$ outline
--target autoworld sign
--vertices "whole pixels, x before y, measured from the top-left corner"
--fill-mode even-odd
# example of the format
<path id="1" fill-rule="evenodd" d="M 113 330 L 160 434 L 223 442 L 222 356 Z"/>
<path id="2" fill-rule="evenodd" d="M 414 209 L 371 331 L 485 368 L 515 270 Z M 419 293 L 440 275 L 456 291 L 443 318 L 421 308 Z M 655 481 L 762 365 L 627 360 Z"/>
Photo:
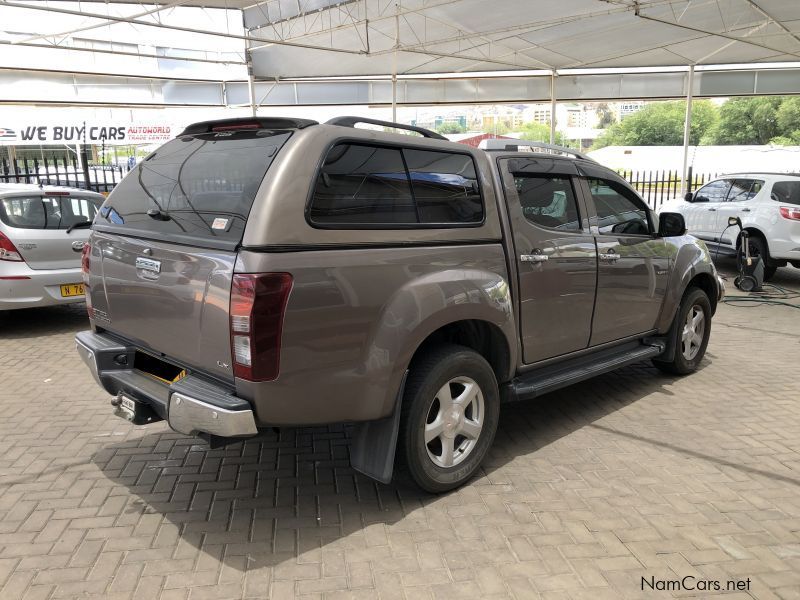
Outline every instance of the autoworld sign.
<path id="1" fill-rule="evenodd" d="M 162 143 L 174 137 L 179 130 L 172 125 L 148 123 L 136 124 L 105 123 L 99 124 L 89 123 L 62 123 L 46 124 L 33 122 L 13 124 L 0 123 L 0 145 L 32 145 L 61 144 L 126 145 L 155 144 Z"/>

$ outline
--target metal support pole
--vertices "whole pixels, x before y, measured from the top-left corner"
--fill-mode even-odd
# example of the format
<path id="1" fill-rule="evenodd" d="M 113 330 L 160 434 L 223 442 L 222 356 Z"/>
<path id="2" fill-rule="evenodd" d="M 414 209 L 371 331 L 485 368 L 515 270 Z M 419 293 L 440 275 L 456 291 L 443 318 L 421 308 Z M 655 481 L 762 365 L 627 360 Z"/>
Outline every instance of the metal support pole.
<path id="1" fill-rule="evenodd" d="M 397 94 L 396 96 L 397 88 L 397 50 L 399 46 L 399 11 L 400 9 L 399 4 L 394 5 L 396 9 L 395 22 L 395 40 L 393 58 L 392 83 L 392 121 L 397 123 Z"/>
<path id="2" fill-rule="evenodd" d="M 245 60 L 247 72 L 249 102 L 253 118 L 257 116 L 257 110 L 258 106 L 255 99 L 255 92 L 252 56 L 250 46 L 250 30 L 247 26 L 244 14 L 242 10 L 242 19 L 245 32 Z M 227 105 L 227 97 L 225 100 Z"/>
<path id="3" fill-rule="evenodd" d="M 692 109 L 694 78 L 694 65 L 690 65 L 688 73 L 687 94 L 685 119 L 684 128 L 683 161 L 681 188 L 681 196 L 684 196 L 687 190 L 690 186 L 687 180 L 688 172 L 688 157 L 691 129 Z"/>
<path id="4" fill-rule="evenodd" d="M 550 89 L 551 101 L 550 137 L 549 144 L 555 144 L 556 128 L 556 72 L 554 69 L 551 73 Z"/>

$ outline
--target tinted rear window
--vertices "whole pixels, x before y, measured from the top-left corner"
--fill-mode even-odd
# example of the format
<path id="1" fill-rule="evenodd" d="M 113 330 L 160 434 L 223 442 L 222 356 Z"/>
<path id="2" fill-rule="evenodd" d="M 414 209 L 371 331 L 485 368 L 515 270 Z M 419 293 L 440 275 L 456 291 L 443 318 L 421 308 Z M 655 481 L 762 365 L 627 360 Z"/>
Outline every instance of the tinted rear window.
<path id="1" fill-rule="evenodd" d="M 313 224 L 337 228 L 404 228 L 446 226 L 468 226 L 483 223 L 484 209 L 474 162 L 471 156 L 467 154 L 349 143 L 335 145 L 328 153 L 318 175 L 309 210 L 309 219 Z"/>
<path id="2" fill-rule="evenodd" d="M 0 199 L 0 220 L 8 226 L 27 229 L 66 229 L 80 222 L 93 220 L 100 206 L 100 200 L 78 196 L 45 196 L 8 197 Z"/>
<path id="3" fill-rule="evenodd" d="M 800 181 L 782 181 L 774 183 L 771 194 L 772 199 L 777 201 L 796 205 L 800 205 Z"/>
<path id="4" fill-rule="evenodd" d="M 111 229 L 125 234 L 190 243 L 221 243 L 225 246 L 234 246 L 241 241 L 246 221 L 259 186 L 278 151 L 290 136 L 290 131 L 231 131 L 185 136 L 168 142 L 136 167 L 115 189 L 101 210 L 98 224 L 100 229 Z"/>

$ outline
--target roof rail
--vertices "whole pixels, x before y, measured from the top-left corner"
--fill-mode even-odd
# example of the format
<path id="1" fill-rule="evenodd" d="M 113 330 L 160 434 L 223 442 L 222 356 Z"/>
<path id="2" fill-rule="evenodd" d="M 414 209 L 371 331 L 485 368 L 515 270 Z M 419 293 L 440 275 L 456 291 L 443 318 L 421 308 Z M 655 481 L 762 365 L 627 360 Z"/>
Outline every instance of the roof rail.
<path id="1" fill-rule="evenodd" d="M 416 132 L 427 138 L 444 140 L 447 141 L 447 138 L 437 133 L 427 129 L 410 125 L 368 118 L 353 116 L 343 116 L 330 119 L 325 123 L 327 124 L 354 128 L 357 123 L 361 123 L 370 124 L 406 130 Z"/>
<path id="2" fill-rule="evenodd" d="M 318 122 L 310 119 L 274 117 L 245 117 L 243 118 L 236 118 L 205 121 L 188 125 L 180 135 L 187 135 L 205 133 L 215 131 L 243 129 L 302 129 L 309 126 L 318 124 Z"/>
<path id="3" fill-rule="evenodd" d="M 533 149 L 548 150 L 550 154 L 557 152 L 563 154 L 570 155 L 580 159 L 595 162 L 594 159 L 583 153 L 567 147 L 541 142 L 511 139 L 487 139 L 480 142 L 479 148 L 489 151 L 520 151 L 520 148 L 529 148 Z"/>

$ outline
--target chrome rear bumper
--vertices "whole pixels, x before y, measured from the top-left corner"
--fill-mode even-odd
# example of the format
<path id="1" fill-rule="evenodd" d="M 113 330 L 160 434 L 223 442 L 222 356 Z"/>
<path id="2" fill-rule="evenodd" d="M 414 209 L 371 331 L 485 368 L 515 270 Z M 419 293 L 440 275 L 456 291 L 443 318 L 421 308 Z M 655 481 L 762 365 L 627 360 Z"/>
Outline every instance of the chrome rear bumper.
<path id="1" fill-rule="evenodd" d="M 233 390 L 191 373 L 179 381 L 171 384 L 164 383 L 133 368 L 134 357 L 136 348 L 119 342 L 110 336 L 89 331 L 77 333 L 76 340 L 77 351 L 97 382 L 109 393 L 114 396 L 124 395 L 147 405 L 162 419 L 167 420 L 171 428 L 177 432 L 189 435 L 205 433 L 221 437 L 243 437 L 256 435 L 258 431 L 252 409 L 247 401 L 235 396 Z"/>

